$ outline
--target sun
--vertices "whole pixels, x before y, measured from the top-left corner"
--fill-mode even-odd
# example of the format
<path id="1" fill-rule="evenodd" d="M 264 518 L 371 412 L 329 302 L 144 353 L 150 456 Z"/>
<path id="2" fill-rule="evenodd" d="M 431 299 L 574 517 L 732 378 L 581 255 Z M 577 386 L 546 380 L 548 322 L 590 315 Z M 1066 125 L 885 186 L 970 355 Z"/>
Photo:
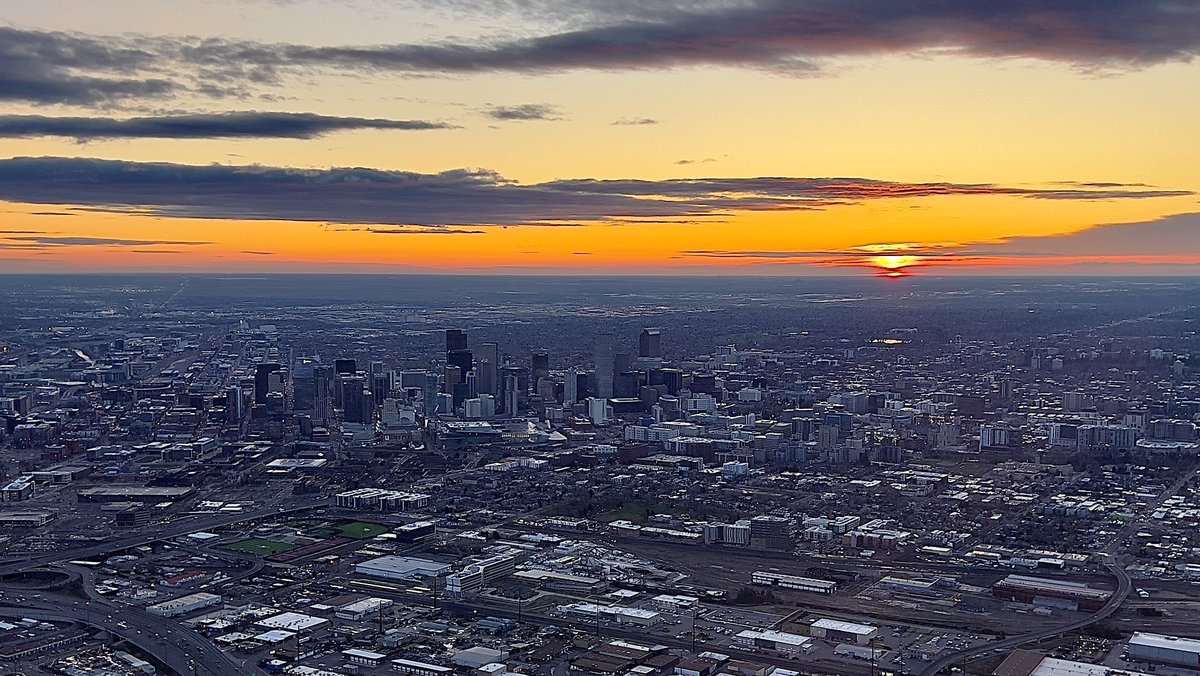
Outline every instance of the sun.
<path id="1" fill-rule="evenodd" d="M 871 262 L 878 267 L 890 270 L 898 270 L 902 268 L 916 264 L 919 260 L 918 256 L 908 255 L 883 255 L 871 257 Z"/>
<path id="2" fill-rule="evenodd" d="M 912 255 L 879 255 L 869 259 L 870 264 L 880 269 L 880 271 L 884 276 L 893 277 L 901 277 L 908 273 L 903 269 L 920 263 L 920 257 Z"/>

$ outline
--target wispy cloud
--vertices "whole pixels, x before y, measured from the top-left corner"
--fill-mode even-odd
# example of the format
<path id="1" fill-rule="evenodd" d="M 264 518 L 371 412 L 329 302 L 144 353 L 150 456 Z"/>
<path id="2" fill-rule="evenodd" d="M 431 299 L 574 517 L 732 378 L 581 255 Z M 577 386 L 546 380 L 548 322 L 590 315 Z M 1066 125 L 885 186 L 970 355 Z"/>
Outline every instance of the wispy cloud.
<path id="1" fill-rule="evenodd" d="M 129 247 L 164 245 L 180 245 L 197 246 L 211 244 L 211 242 L 201 241 L 153 240 L 111 238 L 72 236 L 26 236 L 4 236 L 0 238 L 8 241 L 26 243 L 31 246 L 54 247 L 110 246 Z"/>
<path id="2" fill-rule="evenodd" d="M 371 228 L 367 230 L 373 234 L 396 235 L 468 235 L 485 234 L 485 230 L 443 227 L 407 227 L 405 228 Z"/>
<path id="3" fill-rule="evenodd" d="M 717 216 L 740 211 L 803 211 L 870 200 L 955 195 L 1010 195 L 1015 197 L 1107 200 L 1181 196 L 1192 193 L 1148 188 L 1099 188 L 1093 191 L 1077 187 L 1040 189 L 987 184 L 913 183 L 854 178 L 812 178 L 782 177 L 645 180 L 631 179 L 575 179 L 521 185 L 490 171 L 458 170 L 432 174 L 359 168 L 301 169 L 259 166 L 190 165 L 44 157 L 0 159 L 0 200 L 162 217 L 243 220 L 276 220 L 371 225 L 427 226 L 574 225 L 601 220 L 634 224 L 637 219 L 687 219 Z"/>
<path id="4" fill-rule="evenodd" d="M 646 117 L 636 117 L 634 118 L 621 118 L 611 123 L 614 126 L 646 126 L 659 124 L 659 121 L 655 119 Z"/>
<path id="5" fill-rule="evenodd" d="M 557 107 L 547 104 L 521 104 L 506 106 L 490 106 L 483 110 L 483 114 L 490 118 L 500 121 L 554 121 L 562 119 Z"/>
<path id="6" fill-rule="evenodd" d="M 376 119 L 351 117 L 337 117 L 305 113 L 244 111 L 220 113 L 122 118 L 96 117 L 49 117 L 37 115 L 0 115 L 0 137 L 19 138 L 54 136 L 74 138 L 81 141 L 120 138 L 162 138 L 185 139 L 221 138 L 283 138 L 310 139 L 338 131 L 368 129 L 399 130 L 433 130 L 455 128 L 452 124 L 437 121 Z"/>

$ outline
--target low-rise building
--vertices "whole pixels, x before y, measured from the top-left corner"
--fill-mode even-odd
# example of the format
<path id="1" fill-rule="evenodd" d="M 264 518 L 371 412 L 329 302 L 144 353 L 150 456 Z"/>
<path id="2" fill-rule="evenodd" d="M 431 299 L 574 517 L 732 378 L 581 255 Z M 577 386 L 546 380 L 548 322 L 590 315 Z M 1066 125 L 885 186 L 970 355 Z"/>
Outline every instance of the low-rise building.
<path id="1" fill-rule="evenodd" d="M 204 592 L 198 592 L 154 604 L 146 607 L 147 612 L 165 617 L 174 617 L 221 604 L 223 600 L 221 596 Z"/>
<path id="2" fill-rule="evenodd" d="M 873 626 L 826 618 L 815 620 L 810 626 L 810 636 L 836 642 L 846 642 L 858 645 L 869 645 L 878 635 L 878 628 Z"/>
<path id="3" fill-rule="evenodd" d="M 838 583 L 832 581 L 761 571 L 757 571 L 751 574 L 751 584 L 766 586 L 774 586 L 782 588 L 825 594 L 832 594 L 837 589 Z"/>
<path id="4" fill-rule="evenodd" d="M 1153 663 L 1184 667 L 1191 669 L 1200 669 L 1200 640 L 1145 632 L 1135 632 L 1128 642 L 1128 654 L 1131 659 Z"/>

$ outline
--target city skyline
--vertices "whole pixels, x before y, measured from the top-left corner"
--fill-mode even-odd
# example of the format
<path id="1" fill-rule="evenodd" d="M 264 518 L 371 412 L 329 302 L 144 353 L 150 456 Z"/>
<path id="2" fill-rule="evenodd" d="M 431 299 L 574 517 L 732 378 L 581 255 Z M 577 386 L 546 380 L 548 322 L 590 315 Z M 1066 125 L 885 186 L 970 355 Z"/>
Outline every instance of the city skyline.
<path id="1" fill-rule="evenodd" d="M 127 271 L 395 272 L 577 274 L 1191 274 L 1200 260 L 1200 187 L 1193 166 L 1200 144 L 1196 125 L 1200 11 L 1184 2 L 942 3 L 720 2 L 405 2 L 401 3 L 231 0 L 215 3 L 121 1 L 98 6 L 62 0 L 0 8 L 0 136 L 7 144 L 0 162 L 0 270 L 35 273 Z"/>

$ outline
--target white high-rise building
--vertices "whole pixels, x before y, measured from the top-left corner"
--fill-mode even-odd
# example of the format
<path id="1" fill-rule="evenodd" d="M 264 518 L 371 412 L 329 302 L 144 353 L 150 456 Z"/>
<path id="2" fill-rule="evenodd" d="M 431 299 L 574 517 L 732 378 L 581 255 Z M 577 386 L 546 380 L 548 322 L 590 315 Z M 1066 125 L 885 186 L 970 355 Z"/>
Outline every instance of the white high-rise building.
<path id="1" fill-rule="evenodd" d="M 604 425 L 612 418 L 612 409 L 607 400 L 603 398 L 593 398 L 591 397 L 587 399 L 587 407 L 588 417 L 594 425 Z"/>

